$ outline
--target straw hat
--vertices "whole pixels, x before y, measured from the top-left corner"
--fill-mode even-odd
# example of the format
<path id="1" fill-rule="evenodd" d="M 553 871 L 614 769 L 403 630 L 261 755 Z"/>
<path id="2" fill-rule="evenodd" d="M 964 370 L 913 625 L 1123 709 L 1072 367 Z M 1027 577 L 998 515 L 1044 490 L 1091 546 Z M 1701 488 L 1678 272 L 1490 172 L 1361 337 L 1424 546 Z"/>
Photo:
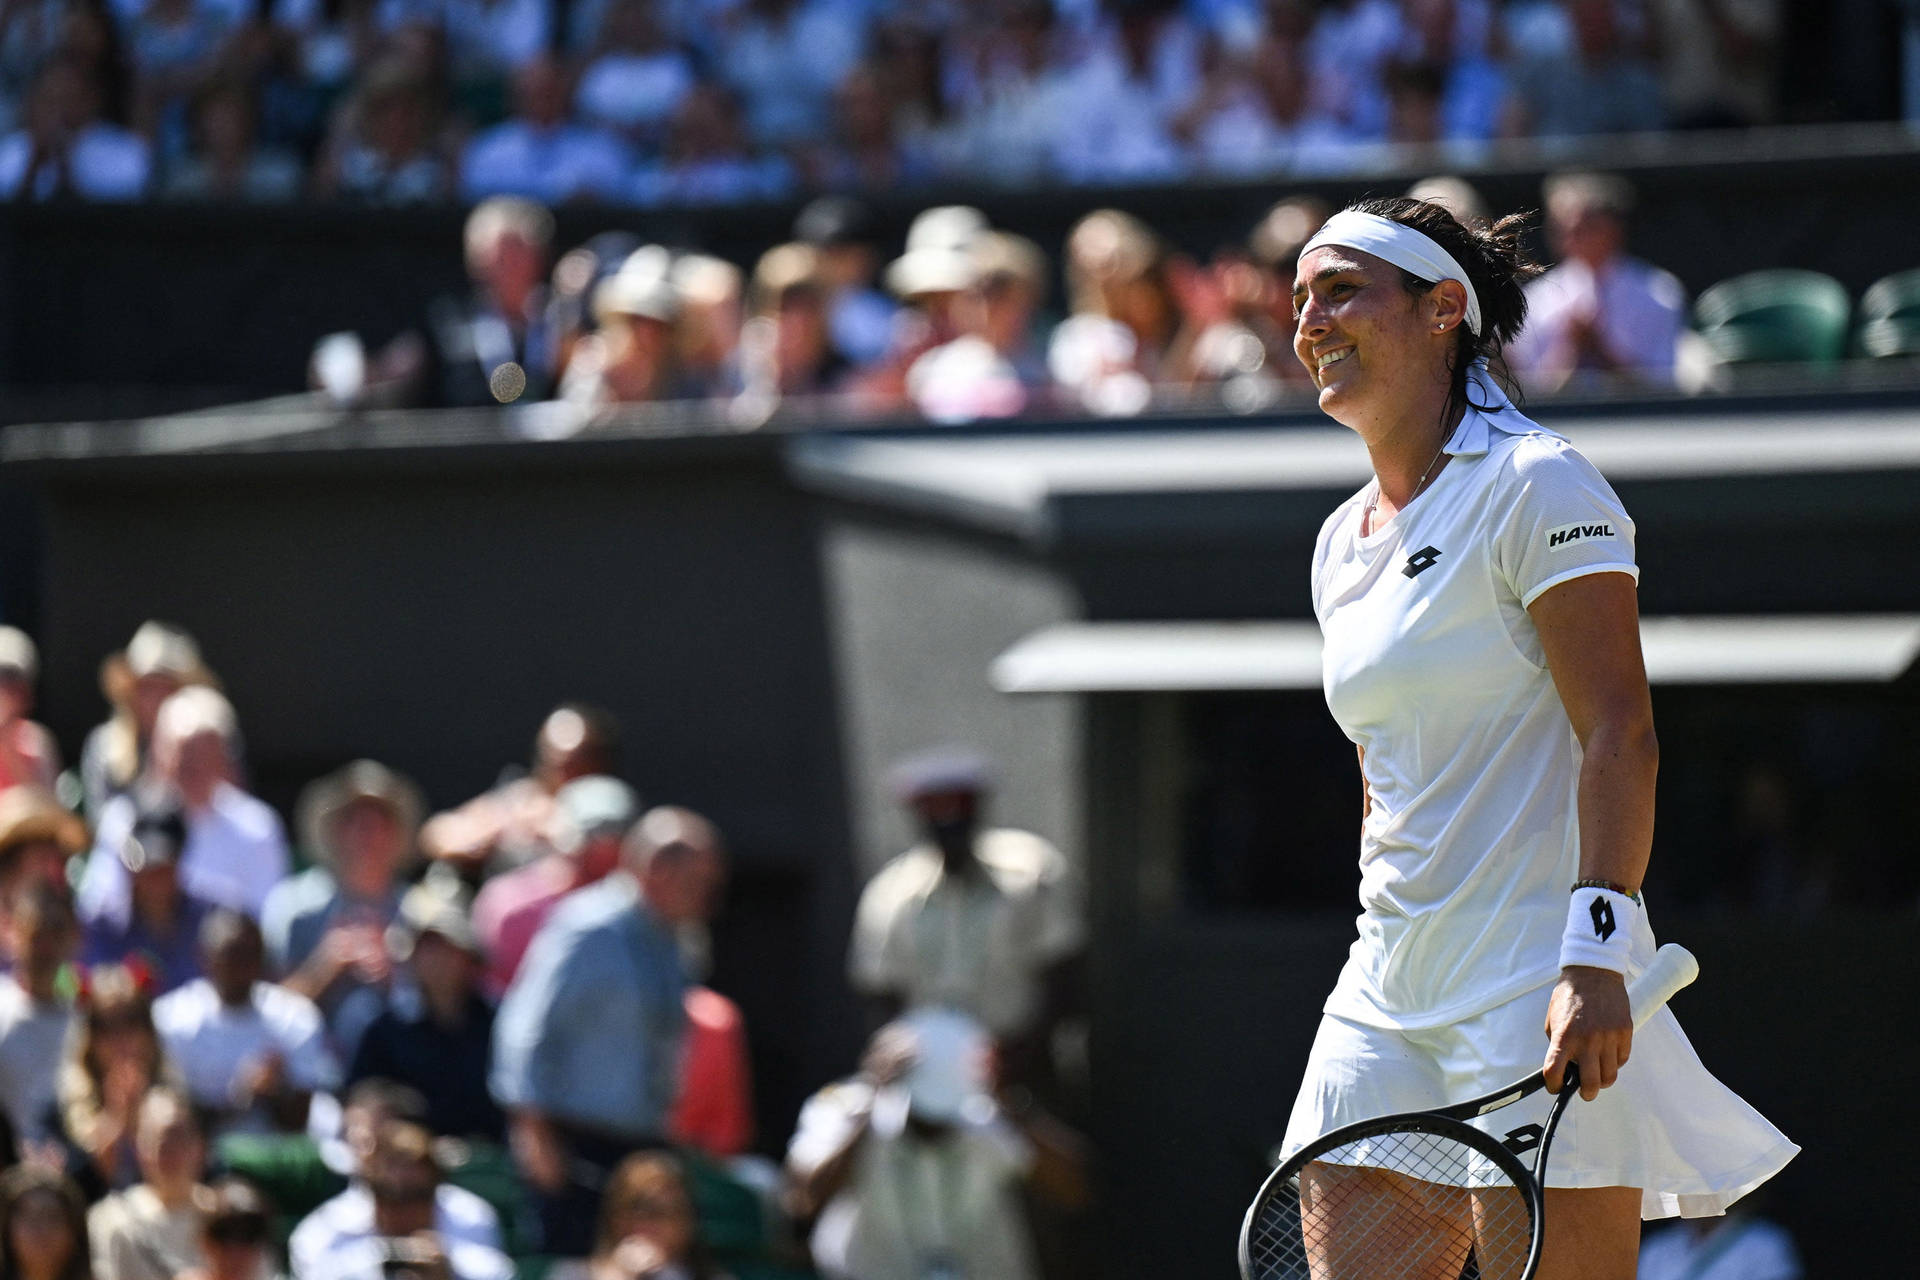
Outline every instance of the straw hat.
<path id="1" fill-rule="evenodd" d="M 138 680 L 151 675 L 168 675 L 183 686 L 196 685 L 218 686 L 218 680 L 204 663 L 197 643 L 191 635 L 177 626 L 154 620 L 143 622 L 125 649 L 109 655 L 102 664 L 100 681 L 103 693 L 114 705 L 127 705 Z"/>
<path id="2" fill-rule="evenodd" d="M 361 758 L 312 783 L 303 791 L 297 806 L 297 826 L 305 847 L 318 864 L 331 868 L 336 864 L 334 829 L 339 818 L 350 805 L 366 799 L 380 803 L 393 813 L 403 833 L 408 862 L 414 857 L 415 840 L 423 813 L 423 798 L 414 783 L 378 762 Z"/>
<path id="3" fill-rule="evenodd" d="M 90 842 L 85 822 L 61 804 L 53 795 L 38 787 L 23 785 L 10 788 L 0 795 L 0 856 L 20 845 L 43 840 L 55 842 L 69 855 L 87 849 Z"/>

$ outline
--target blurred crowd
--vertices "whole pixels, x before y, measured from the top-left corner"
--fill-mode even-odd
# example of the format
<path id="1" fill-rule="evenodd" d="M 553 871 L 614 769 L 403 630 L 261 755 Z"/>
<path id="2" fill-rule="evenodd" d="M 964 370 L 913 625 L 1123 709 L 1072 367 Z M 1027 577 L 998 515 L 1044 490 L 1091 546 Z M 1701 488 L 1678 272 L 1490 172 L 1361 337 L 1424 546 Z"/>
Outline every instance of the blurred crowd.
<path id="1" fill-rule="evenodd" d="M 341 200 L 393 205 L 511 194 L 649 206 L 779 200 L 819 190 L 895 190 L 921 184 L 1135 183 L 1357 172 L 1380 164 L 1382 146 L 1428 147 L 1458 166 L 1496 140 L 1761 124 L 1776 119 L 1782 5 L 1768 0 L 660 0 L 0 0 L 0 192 L 24 199 Z"/>
<path id="2" fill-rule="evenodd" d="M 729 862 L 723 834 L 710 819 L 674 804 L 647 807 L 620 773 L 619 726 L 604 710 L 568 703 L 539 725 L 530 761 L 478 796 L 434 814 L 411 781 L 377 761 L 356 760 L 304 789 L 290 824 L 249 791 L 241 722 L 190 634 L 150 621 L 101 670 L 110 714 L 88 737 L 72 770 L 32 714 L 38 655 L 28 636 L 0 627 L 0 1269 L 8 1280 L 392 1280 L 510 1280 L 701 1280 L 822 1274 L 847 1280 L 922 1280 L 931 1275 L 1037 1278 L 1047 1212 L 1074 1214 L 1086 1201 L 1084 1142 L 1043 1103 L 1064 1088 L 1052 1034 L 1073 1011 L 1083 924 L 1061 853 L 1034 834 L 985 824 L 990 765 L 965 749 L 939 749 L 901 762 L 891 781 L 919 836 L 866 886 L 851 933 L 849 980 L 870 1005 L 874 1034 L 863 1054 L 808 1102 L 790 1136 L 756 1125 L 743 1010 L 704 983 Z"/>
<path id="3" fill-rule="evenodd" d="M 928 208 L 912 222 L 899 255 L 886 254 L 866 205 L 851 196 L 823 196 L 801 209 L 790 239 L 747 265 L 607 232 L 554 257 L 552 215 L 524 197 L 490 197 L 469 215 L 465 245 L 471 292 L 441 299 L 419 323 L 379 352 L 367 353 L 352 334 L 331 335 L 315 348 L 313 383 L 341 403 L 471 406 L 524 396 L 554 409 L 542 430 L 576 429 L 640 404 L 703 401 L 738 425 L 755 426 L 792 398 L 843 419 L 898 414 L 951 423 L 1043 412 L 1127 416 L 1178 398 L 1247 413 L 1313 390 L 1294 352 L 1291 292 L 1295 257 L 1331 210 L 1315 196 L 1283 198 L 1244 235 L 1202 261 L 1175 249 L 1151 227 L 1121 209 L 1097 209 L 1071 227 L 1056 265 L 1039 245 L 963 205 Z M 1558 264 L 1530 287 L 1531 323 L 1509 352 L 1509 368 L 1529 390 L 1673 386 L 1688 300 L 1674 276 L 1627 253 L 1632 189 L 1607 174 L 1561 174 L 1546 184 L 1546 232 Z M 1437 177 L 1412 188 L 1470 220 L 1488 216 L 1478 193 L 1459 179 Z"/>

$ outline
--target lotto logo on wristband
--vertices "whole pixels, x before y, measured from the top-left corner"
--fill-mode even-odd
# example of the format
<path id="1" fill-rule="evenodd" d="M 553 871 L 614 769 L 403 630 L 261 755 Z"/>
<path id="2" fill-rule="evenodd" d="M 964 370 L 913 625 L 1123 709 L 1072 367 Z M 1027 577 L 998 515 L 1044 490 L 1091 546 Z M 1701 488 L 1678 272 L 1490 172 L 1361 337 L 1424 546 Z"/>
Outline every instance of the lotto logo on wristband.
<path id="1" fill-rule="evenodd" d="M 1616 930 L 1616 924 L 1612 907 L 1605 898 L 1595 897 L 1591 904 L 1591 915 L 1596 937 L 1603 942 L 1608 941 Z"/>

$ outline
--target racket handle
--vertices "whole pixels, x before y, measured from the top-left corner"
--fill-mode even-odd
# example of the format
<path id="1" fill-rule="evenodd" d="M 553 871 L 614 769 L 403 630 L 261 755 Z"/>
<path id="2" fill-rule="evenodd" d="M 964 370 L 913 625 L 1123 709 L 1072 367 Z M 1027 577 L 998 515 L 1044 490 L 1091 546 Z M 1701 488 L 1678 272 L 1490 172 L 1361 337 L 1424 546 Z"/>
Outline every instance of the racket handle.
<path id="1" fill-rule="evenodd" d="M 1679 944 L 1669 943 L 1659 947 L 1651 963 L 1629 986 L 1628 993 L 1636 1032 L 1679 991 L 1694 981 L 1699 975 L 1699 965 L 1692 953 Z"/>

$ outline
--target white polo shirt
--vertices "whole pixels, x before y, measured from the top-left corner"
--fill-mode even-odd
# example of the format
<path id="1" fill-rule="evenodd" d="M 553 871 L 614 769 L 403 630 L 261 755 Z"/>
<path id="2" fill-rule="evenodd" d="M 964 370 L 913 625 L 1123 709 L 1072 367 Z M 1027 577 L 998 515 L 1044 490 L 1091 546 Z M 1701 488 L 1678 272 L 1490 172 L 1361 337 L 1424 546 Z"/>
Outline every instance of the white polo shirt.
<path id="1" fill-rule="evenodd" d="M 1365 751 L 1363 776 L 1372 804 L 1362 830 L 1359 936 L 1324 1011 L 1375 1027 L 1420 1028 L 1472 1017 L 1554 978 L 1567 895 L 1578 874 L 1577 786 L 1580 752 L 1526 606 L 1555 585 L 1586 574 L 1617 571 L 1636 576 L 1632 524 L 1606 480 L 1567 442 L 1507 406 L 1500 412 L 1469 410 L 1445 448 L 1452 457 L 1425 492 L 1368 537 L 1358 532 L 1372 483 L 1337 509 L 1321 529 L 1312 566 L 1313 602 L 1324 635 L 1323 688 L 1336 722 Z M 1651 956 L 1651 931 L 1642 920 L 1634 959 Z"/>

